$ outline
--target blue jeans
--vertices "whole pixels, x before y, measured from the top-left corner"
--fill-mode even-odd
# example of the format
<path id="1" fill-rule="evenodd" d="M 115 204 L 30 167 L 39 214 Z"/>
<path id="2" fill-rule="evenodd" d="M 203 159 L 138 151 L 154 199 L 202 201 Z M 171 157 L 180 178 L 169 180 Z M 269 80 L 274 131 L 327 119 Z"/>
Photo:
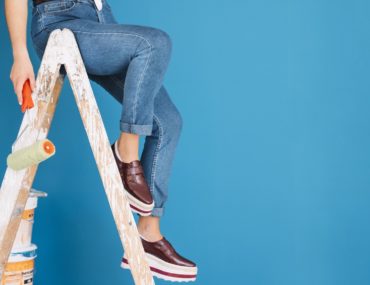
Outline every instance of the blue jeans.
<path id="1" fill-rule="evenodd" d="M 146 136 L 143 151 L 140 158 L 146 179 L 150 188 L 155 204 L 152 216 L 162 216 L 165 203 L 167 199 L 169 178 L 176 148 L 182 128 L 182 118 L 178 110 L 170 98 L 163 84 L 163 78 L 169 62 L 171 53 L 171 41 L 167 33 L 156 28 L 134 25 L 118 24 L 113 15 L 107 0 L 102 0 L 103 8 L 99 12 L 93 0 L 51 0 L 32 7 L 31 36 L 32 42 L 38 56 L 42 58 L 50 33 L 55 29 L 67 28 L 74 32 L 89 78 L 100 85 L 116 99 L 122 106 L 122 111 L 118 126 L 122 132 L 131 133 Z M 65 74 L 63 65 L 61 71 Z"/>

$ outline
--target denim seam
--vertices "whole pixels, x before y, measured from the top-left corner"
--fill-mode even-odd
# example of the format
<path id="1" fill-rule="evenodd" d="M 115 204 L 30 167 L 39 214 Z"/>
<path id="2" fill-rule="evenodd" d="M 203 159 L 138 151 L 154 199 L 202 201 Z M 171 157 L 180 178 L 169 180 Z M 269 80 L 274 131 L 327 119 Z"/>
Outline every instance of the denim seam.
<path id="1" fill-rule="evenodd" d="M 143 40 L 144 40 L 150 45 L 149 41 L 140 35 L 138 34 L 132 33 L 116 32 L 90 32 L 74 30 L 74 31 L 71 32 L 75 33 L 79 33 L 94 34 L 92 35 L 97 34 L 108 34 L 106 35 L 115 34 L 126 35 L 130 36 L 134 36 L 142 39 Z"/>
<path id="2" fill-rule="evenodd" d="M 93 5 L 95 1 L 93 0 L 74 0 L 78 3 L 92 4 Z"/>
<path id="3" fill-rule="evenodd" d="M 144 40 L 143 38 L 142 41 L 139 42 L 136 47 L 132 57 L 129 59 L 132 60 L 133 58 L 133 56 L 134 58 L 137 53 L 137 51 L 139 47 Z"/>
<path id="4" fill-rule="evenodd" d="M 50 3 L 45 4 L 43 14 L 48 15 L 53 15 L 66 12 L 74 8 L 78 3 L 71 0 L 67 2 L 73 2 L 73 5 L 71 7 L 60 10 L 52 11 L 48 11 L 47 8 L 50 7 L 58 7 L 56 8 L 63 7 L 64 4 L 64 8 L 65 7 L 65 3 L 62 2 L 54 3 Z M 63 3 L 63 5 L 61 4 Z M 57 4 L 59 5 L 56 5 Z"/>
<path id="5" fill-rule="evenodd" d="M 158 157 L 159 148 L 161 147 L 162 141 L 163 129 L 160 123 L 160 121 L 153 113 L 153 118 L 156 122 L 158 126 L 159 130 L 158 143 L 155 150 L 153 157 L 152 169 L 151 178 L 151 190 L 154 195 L 154 182 L 156 173 L 156 169 Z"/>
<path id="6" fill-rule="evenodd" d="M 129 36 L 133 36 L 141 39 L 144 41 L 146 41 L 151 48 L 152 50 L 152 47 L 147 39 L 143 37 L 138 34 L 127 33 L 117 32 L 89 32 L 74 30 L 73 33 L 77 33 L 94 34 L 92 35 L 99 34 L 107 35 L 114 34 L 125 35 Z M 43 13 L 40 13 L 41 19 L 41 25 L 42 29 L 40 30 L 44 30 L 50 33 L 54 30 L 48 29 L 48 28 L 44 26 L 43 17 Z M 135 53 L 138 48 L 142 41 L 141 41 L 136 48 Z"/>
<path id="7" fill-rule="evenodd" d="M 39 22 L 41 27 L 41 28 L 37 33 L 32 35 L 31 33 L 31 37 L 33 38 L 37 35 L 41 33 L 44 29 L 43 15 L 42 14 L 39 9 L 38 5 L 34 5 L 32 9 L 36 9 L 34 10 L 36 11 L 34 15 L 32 15 L 32 18 L 35 18 L 38 24 Z"/>
<path id="8" fill-rule="evenodd" d="M 36 12 L 34 13 L 36 14 L 31 16 L 34 17 L 41 15 L 40 14 L 39 10 L 37 6 L 36 4 L 36 6 L 32 6 L 31 10 L 32 9 L 34 8 Z"/>
<path id="9" fill-rule="evenodd" d="M 45 30 L 44 29 L 46 30 L 48 29 L 45 29 L 44 20 L 44 14 L 42 13 L 38 10 L 40 15 L 40 18 L 41 30 Z"/>
<path id="10" fill-rule="evenodd" d="M 138 85 L 137 90 L 134 97 L 133 111 L 133 115 L 132 122 L 134 122 L 135 121 L 137 104 L 138 99 L 138 95 L 143 81 L 144 75 L 146 72 L 149 65 L 149 63 L 152 57 L 152 53 L 153 49 L 151 44 L 145 39 L 150 48 L 149 56 L 147 59 L 146 64 L 142 73 L 140 77 Z"/>

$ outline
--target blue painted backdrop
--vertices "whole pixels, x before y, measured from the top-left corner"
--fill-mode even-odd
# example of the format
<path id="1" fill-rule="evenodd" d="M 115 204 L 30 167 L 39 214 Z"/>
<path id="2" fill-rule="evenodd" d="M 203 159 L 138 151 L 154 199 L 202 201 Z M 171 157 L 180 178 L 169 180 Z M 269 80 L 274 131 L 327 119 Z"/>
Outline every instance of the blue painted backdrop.
<path id="1" fill-rule="evenodd" d="M 159 0 L 128 1 L 110 0 L 118 22 L 148 25 L 164 29 L 172 36 L 174 46 L 173 55 L 165 82 L 171 95 L 184 117 L 184 128 L 174 165 L 170 186 L 170 195 L 162 225 L 164 233 L 182 254 L 198 262 L 199 268 L 198 284 L 329 285 L 353 284 L 360 285 L 370 284 L 370 193 L 369 189 L 370 179 L 370 2 L 366 0 L 262 1 L 191 0 L 183 1 Z M 41 165 L 33 187 L 49 193 L 49 197 L 41 201 L 37 213 L 34 236 L 34 242 L 39 246 L 35 284 L 132 284 L 130 273 L 119 268 L 122 250 L 98 173 L 70 88 L 66 83 L 49 137 L 57 145 L 57 155 Z M 0 30 L 1 39 L 0 170 L 4 174 L 6 157 L 15 138 L 22 118 L 9 78 L 12 59 L 8 33 L 2 16 Z M 111 140 L 117 137 L 120 105 L 98 85 L 92 84 Z M 30 44 L 30 51 L 36 71 L 40 63 Z"/>

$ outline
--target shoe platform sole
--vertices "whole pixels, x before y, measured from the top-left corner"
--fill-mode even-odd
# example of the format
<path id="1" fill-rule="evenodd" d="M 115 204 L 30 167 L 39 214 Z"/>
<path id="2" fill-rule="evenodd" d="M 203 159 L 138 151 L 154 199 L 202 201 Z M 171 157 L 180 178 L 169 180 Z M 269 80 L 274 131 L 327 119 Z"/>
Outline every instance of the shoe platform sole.
<path id="1" fill-rule="evenodd" d="M 169 281 L 176 282 L 186 282 L 195 281 L 197 276 L 197 267 L 188 267 L 176 265 L 169 263 L 158 258 L 150 254 L 146 253 L 147 260 L 149 264 L 152 273 L 155 277 Z M 130 269 L 127 258 L 124 256 L 121 263 L 121 268 Z"/>
<path id="2" fill-rule="evenodd" d="M 141 215 L 142 216 L 149 216 L 151 213 L 154 207 L 154 201 L 150 204 L 146 204 L 141 201 L 132 195 L 125 189 L 126 194 L 129 201 L 130 206 L 132 211 Z"/>

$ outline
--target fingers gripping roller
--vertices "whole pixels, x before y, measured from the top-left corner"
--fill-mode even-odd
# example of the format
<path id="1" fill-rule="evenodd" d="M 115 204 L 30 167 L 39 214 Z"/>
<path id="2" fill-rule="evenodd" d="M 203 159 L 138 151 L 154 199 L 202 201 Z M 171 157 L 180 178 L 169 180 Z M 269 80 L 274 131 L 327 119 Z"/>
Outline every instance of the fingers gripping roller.
<path id="1" fill-rule="evenodd" d="M 46 139 L 42 139 L 37 141 L 33 144 L 27 147 L 15 151 L 8 155 L 7 160 L 7 165 L 14 170 L 20 170 L 39 163 L 49 158 L 55 154 L 55 146 L 50 140 Z M 23 98 L 23 102 L 21 107 L 21 111 L 26 112 L 26 116 L 28 114 L 28 110 L 34 107 L 34 104 L 32 98 L 32 92 L 29 80 L 27 80 L 24 84 L 22 92 Z"/>

